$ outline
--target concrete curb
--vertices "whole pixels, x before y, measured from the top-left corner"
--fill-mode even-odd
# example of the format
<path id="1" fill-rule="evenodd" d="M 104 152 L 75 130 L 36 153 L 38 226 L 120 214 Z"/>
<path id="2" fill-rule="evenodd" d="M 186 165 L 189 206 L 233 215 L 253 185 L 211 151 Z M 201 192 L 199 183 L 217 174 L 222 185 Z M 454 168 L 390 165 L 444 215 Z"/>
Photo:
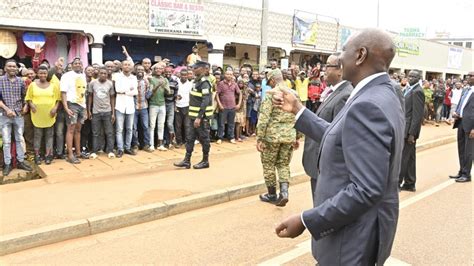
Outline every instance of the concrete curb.
<path id="1" fill-rule="evenodd" d="M 251 196 L 261 193 L 266 189 L 264 182 L 260 181 L 208 192 L 196 194 L 180 198 L 133 208 L 107 214 L 55 225 L 40 228 L 23 232 L 10 234 L 0 237 L 0 254 L 1 256 L 36 247 L 113 230 L 159 219 L 190 211 L 215 205 Z M 440 139 L 423 143 L 417 145 L 417 152 L 422 151 L 456 141 L 456 136 L 451 136 Z M 303 171 L 292 175 L 291 180 L 291 184 L 297 184 L 310 180 Z"/>

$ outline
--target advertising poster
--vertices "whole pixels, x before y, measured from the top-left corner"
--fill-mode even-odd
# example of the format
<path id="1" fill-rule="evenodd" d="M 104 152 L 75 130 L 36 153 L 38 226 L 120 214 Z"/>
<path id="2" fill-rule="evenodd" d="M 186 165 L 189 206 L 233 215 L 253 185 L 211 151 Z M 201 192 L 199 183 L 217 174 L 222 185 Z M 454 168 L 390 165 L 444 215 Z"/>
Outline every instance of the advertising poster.
<path id="1" fill-rule="evenodd" d="M 204 5 L 201 1 L 167 0 L 149 0 L 149 31 L 156 33 L 191 35 L 202 35 L 204 32 L 203 25 L 204 27 Z"/>

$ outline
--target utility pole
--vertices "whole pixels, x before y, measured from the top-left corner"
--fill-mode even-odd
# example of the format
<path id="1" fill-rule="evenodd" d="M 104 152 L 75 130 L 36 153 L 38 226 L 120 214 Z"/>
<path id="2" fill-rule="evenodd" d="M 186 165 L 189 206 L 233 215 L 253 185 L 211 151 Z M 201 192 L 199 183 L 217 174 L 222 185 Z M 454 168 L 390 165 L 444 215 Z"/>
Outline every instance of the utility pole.
<path id="1" fill-rule="evenodd" d="M 377 0 L 377 28 L 379 28 L 379 20 L 380 6 L 380 0 Z"/>
<path id="2" fill-rule="evenodd" d="M 262 0 L 262 9 L 261 30 L 261 43 L 260 48 L 259 67 L 259 71 L 262 72 L 267 64 L 267 60 L 268 54 L 267 50 L 268 30 L 268 0 Z"/>

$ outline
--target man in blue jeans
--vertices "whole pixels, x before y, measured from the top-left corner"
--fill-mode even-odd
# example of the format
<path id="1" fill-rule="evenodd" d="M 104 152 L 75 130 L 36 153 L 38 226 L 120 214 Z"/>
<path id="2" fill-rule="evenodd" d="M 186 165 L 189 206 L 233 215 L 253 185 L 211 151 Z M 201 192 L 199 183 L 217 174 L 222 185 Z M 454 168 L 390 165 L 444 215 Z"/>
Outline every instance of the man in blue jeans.
<path id="1" fill-rule="evenodd" d="M 133 129 L 132 146 L 135 151 L 141 146 L 145 151 L 150 152 L 152 151 L 150 147 L 149 123 L 148 103 L 148 99 L 150 98 L 152 93 L 150 87 L 149 81 L 145 77 L 145 68 L 141 65 L 137 65 L 136 70 L 138 85 L 137 89 L 138 93 L 135 97 L 135 113 Z M 143 134 L 142 138 L 139 138 L 139 125 Z"/>
<path id="2" fill-rule="evenodd" d="M 225 123 L 227 123 L 227 135 L 231 143 L 235 144 L 234 132 L 235 124 L 235 120 L 236 110 L 239 109 L 242 102 L 242 95 L 238 86 L 234 79 L 233 75 L 233 71 L 229 70 L 225 72 L 225 79 L 218 84 L 216 97 L 219 109 L 220 109 L 219 116 L 218 134 L 218 138 L 217 144 L 221 144 L 224 137 L 224 133 Z M 238 101 L 236 101 L 236 96 L 238 96 Z"/>
<path id="3" fill-rule="evenodd" d="M 165 93 L 166 118 L 166 128 L 169 135 L 165 135 L 164 138 L 167 145 L 171 145 L 176 146 L 176 141 L 174 125 L 175 115 L 175 103 L 177 95 L 178 89 L 178 81 L 177 77 L 173 76 L 172 73 L 173 70 L 171 66 L 167 66 L 164 71 L 164 75 L 166 79 L 168 79 L 170 91 Z"/>
<path id="4" fill-rule="evenodd" d="M 116 126 L 117 156 L 118 158 L 122 157 L 124 152 L 130 155 L 136 155 L 135 151 L 131 149 L 131 145 L 132 139 L 135 110 L 134 96 L 136 96 L 138 92 L 137 88 L 138 84 L 136 76 L 131 73 L 133 61 L 125 60 L 122 63 L 122 73 L 117 73 L 115 77 L 116 101 L 115 109 L 116 111 Z M 125 142 L 123 134 L 125 128 Z"/>
<path id="5" fill-rule="evenodd" d="M 22 111 L 24 103 L 24 99 L 26 94 L 26 89 L 24 81 L 16 75 L 18 68 L 15 60 L 10 59 L 6 61 L 5 68 L 6 75 L 0 78 L 0 125 L 2 129 L 4 160 L 3 176 L 8 176 L 12 169 L 11 158 L 11 141 L 12 129 L 14 133 L 16 144 L 16 150 L 18 163 L 16 168 L 32 172 L 32 168 L 24 161 L 25 153 L 23 142 L 24 121 L 22 115 Z"/>

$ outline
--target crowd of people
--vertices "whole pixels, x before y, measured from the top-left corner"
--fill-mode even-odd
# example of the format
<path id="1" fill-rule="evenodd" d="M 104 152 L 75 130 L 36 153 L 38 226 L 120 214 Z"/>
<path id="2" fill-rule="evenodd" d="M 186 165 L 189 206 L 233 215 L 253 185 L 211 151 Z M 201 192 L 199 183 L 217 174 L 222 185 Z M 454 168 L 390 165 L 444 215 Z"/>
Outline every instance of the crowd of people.
<path id="1" fill-rule="evenodd" d="M 425 96 L 424 118 L 423 123 L 435 124 L 437 126 L 443 122 L 452 125 L 454 121 L 453 115 L 461 98 L 461 95 L 464 90 L 470 87 L 467 79 L 448 78 L 446 81 L 442 78 L 434 78 L 430 80 L 424 80 L 421 82 L 423 91 Z M 403 90 L 409 86 L 407 77 L 403 74 L 394 73 L 391 78 L 398 83 Z"/>
<path id="2" fill-rule="evenodd" d="M 62 57 L 52 64 L 45 60 L 40 61 L 42 50 L 38 45 L 29 69 L 14 60 L 6 60 L 4 71 L 0 73 L 0 95 L 1 99 L 4 175 L 8 175 L 13 167 L 32 170 L 24 158 L 30 158 L 36 164 L 51 164 L 54 159 L 64 159 L 73 164 L 79 164 L 82 159 L 95 159 L 103 152 L 109 158 L 121 157 L 125 154 L 136 155 L 139 150 L 150 152 L 182 148 L 191 132 L 189 98 L 195 81 L 192 64 L 201 59 L 195 50 L 186 60 L 186 64 L 175 66 L 167 58 L 154 64 L 148 57 L 135 62 L 123 46 L 124 59 L 89 65 L 77 58 L 67 64 Z M 271 61 L 265 71 L 259 72 L 250 65 L 223 68 L 216 65 L 207 68 L 205 76 L 211 84 L 213 112 L 210 121 L 210 140 L 219 144 L 226 140 L 233 144 L 255 136 L 260 106 L 267 90 L 271 89 L 268 83 L 268 74 L 279 67 L 277 61 Z M 326 83 L 324 79 L 324 66 L 318 63 L 313 66 L 300 67 L 293 63 L 289 69 L 282 71 L 284 82 L 297 93 L 299 97 L 311 110 L 315 111 L 324 98 Z"/>

